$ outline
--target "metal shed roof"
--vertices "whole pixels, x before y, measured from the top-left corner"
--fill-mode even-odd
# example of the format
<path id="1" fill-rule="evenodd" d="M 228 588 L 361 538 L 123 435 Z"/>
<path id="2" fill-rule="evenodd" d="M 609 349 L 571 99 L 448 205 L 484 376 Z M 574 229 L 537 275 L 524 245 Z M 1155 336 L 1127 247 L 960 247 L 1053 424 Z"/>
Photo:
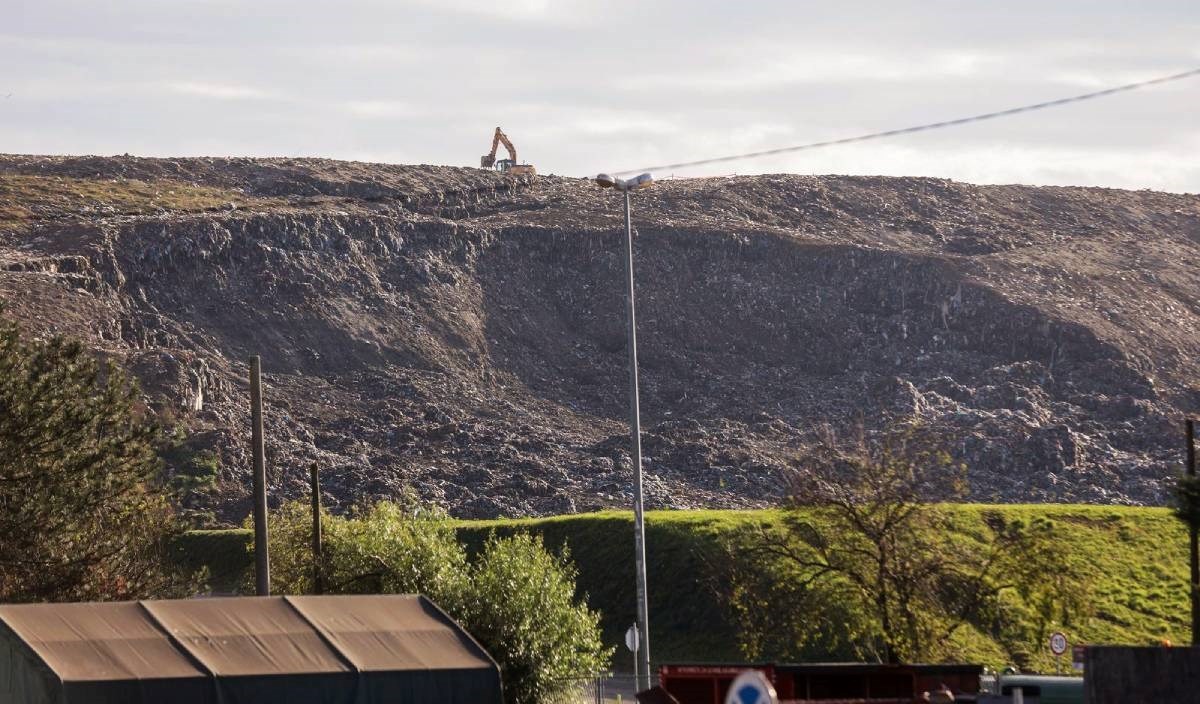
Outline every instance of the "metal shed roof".
<path id="1" fill-rule="evenodd" d="M 377 701 L 501 702 L 498 667 L 473 639 L 430 601 L 421 596 L 365 595 L 355 596 L 253 597 L 144 602 L 0 605 L 0 700 L 33 704 L 90 704 L 97 702 L 215 704 L 272 701 L 370 704 Z"/>

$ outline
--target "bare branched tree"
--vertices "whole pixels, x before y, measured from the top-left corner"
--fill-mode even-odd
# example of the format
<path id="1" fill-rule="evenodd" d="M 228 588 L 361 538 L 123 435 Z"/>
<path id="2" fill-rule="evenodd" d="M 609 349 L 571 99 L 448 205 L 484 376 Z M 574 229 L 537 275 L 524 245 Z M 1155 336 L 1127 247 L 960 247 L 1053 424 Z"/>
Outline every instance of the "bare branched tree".
<path id="1" fill-rule="evenodd" d="M 781 522 L 761 525 L 743 540 L 741 574 L 754 574 L 754 580 L 738 579 L 731 591 L 735 607 L 775 600 L 770 613 L 800 619 L 789 628 L 780 617 L 749 634 L 748 654 L 766 655 L 766 649 L 787 648 L 787 639 L 801 650 L 774 654 L 798 656 L 807 645 L 828 648 L 889 662 L 935 658 L 946 641 L 966 623 L 987 621 L 999 595 L 1009 589 L 1022 596 L 1029 608 L 1043 614 L 1042 627 L 1068 607 L 1079 608 L 1030 583 L 1063 559 L 1044 526 L 1027 526 L 991 512 L 984 521 L 988 534 L 983 541 L 967 541 L 950 529 L 952 515 L 944 506 L 964 495 L 965 471 L 919 425 L 911 425 L 897 432 L 873 438 L 860 430 L 845 439 L 824 430 L 818 443 L 798 459 L 784 477 L 789 499 Z M 775 641 L 762 630 L 774 628 L 780 640 Z M 841 639 L 831 638 L 830 632 L 841 632 Z M 821 623 L 831 617 L 841 623 Z"/>

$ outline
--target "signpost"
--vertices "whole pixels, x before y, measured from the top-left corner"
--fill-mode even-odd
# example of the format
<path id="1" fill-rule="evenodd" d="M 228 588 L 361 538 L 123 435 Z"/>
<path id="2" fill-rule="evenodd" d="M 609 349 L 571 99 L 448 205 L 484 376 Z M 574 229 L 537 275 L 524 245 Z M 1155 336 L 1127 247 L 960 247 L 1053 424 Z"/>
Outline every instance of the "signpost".
<path id="1" fill-rule="evenodd" d="M 634 690 L 637 691 L 638 683 L 638 661 L 637 654 L 640 642 L 640 635 L 636 622 L 628 628 L 625 634 L 625 644 L 634 656 L 633 660 L 634 666 Z"/>
<path id="2" fill-rule="evenodd" d="M 1049 646 L 1052 653 L 1055 657 L 1056 663 L 1056 674 L 1061 674 L 1061 657 L 1067 651 L 1068 643 L 1066 636 L 1060 632 L 1054 632 L 1049 639 Z"/>
<path id="3" fill-rule="evenodd" d="M 747 670 L 738 675 L 731 684 L 727 695 L 723 704 L 778 704 L 779 700 L 776 692 L 773 686 L 766 676 L 759 670 Z"/>

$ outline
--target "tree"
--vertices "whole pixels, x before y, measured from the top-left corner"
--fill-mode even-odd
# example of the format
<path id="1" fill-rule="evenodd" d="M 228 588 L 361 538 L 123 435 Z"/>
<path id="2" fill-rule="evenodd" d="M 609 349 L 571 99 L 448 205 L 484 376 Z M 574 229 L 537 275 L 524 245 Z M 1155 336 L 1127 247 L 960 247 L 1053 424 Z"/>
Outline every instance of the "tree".
<path id="1" fill-rule="evenodd" d="M 1188 529 L 1200 529 L 1200 478 L 1183 474 L 1176 479 L 1173 489 L 1173 499 L 1172 512 Z"/>
<path id="2" fill-rule="evenodd" d="M 598 615 L 575 597 L 575 572 L 567 555 L 555 556 L 545 549 L 539 538 L 524 535 L 489 539 L 473 562 L 458 541 L 451 520 L 439 510 L 424 507 L 410 499 L 398 504 L 381 502 L 347 517 L 322 514 L 322 579 L 327 593 L 422 593 L 430 597 L 468 630 L 498 662 L 504 682 L 506 700 L 513 704 L 531 704 L 549 699 L 573 686 L 572 679 L 590 675 L 606 669 L 611 652 L 602 645 Z M 271 519 L 272 589 L 279 593 L 303 593 L 312 591 L 311 512 L 307 502 L 286 503 Z"/>
<path id="3" fill-rule="evenodd" d="M 729 541 L 718 554 L 720 559 L 709 562 L 710 574 L 717 575 L 716 596 L 726 603 L 732 621 L 738 625 L 739 649 L 747 660 L 800 662 L 823 661 L 851 661 L 875 657 L 862 646 L 871 642 L 875 631 L 870 618 L 859 609 L 855 598 L 847 598 L 848 585 L 835 579 L 822 584 L 814 583 L 808 570 L 791 560 L 776 559 L 764 545 L 764 536 L 772 534 L 779 526 L 765 524 L 749 531 L 749 535 Z"/>
<path id="4" fill-rule="evenodd" d="M 162 593 L 176 584 L 163 569 L 166 542 L 175 524 L 169 504 L 159 485 L 159 462 L 155 454 L 156 428 L 139 410 L 137 389 L 113 363 L 102 364 L 77 342 L 56 338 L 46 341 L 25 341 L 11 321 L 0 320 L 0 536 L 0 601 L 131 598 Z"/>
<path id="5" fill-rule="evenodd" d="M 1187 527 L 1189 534 L 1189 597 L 1191 612 L 1192 640 L 1193 644 L 1200 644 L 1200 537 L 1200 477 L 1195 476 L 1195 438 L 1194 421 L 1186 420 L 1187 461 L 1188 465 L 1184 473 L 1178 477 L 1173 488 L 1173 514 Z"/>
<path id="6" fill-rule="evenodd" d="M 575 571 L 566 554 L 557 557 L 545 550 L 541 538 L 524 534 L 505 538 L 490 537 L 472 569 L 469 590 L 460 612 L 471 633 L 482 642 L 498 646 L 518 656 L 497 658 L 507 687 L 519 682 L 519 691 L 510 693 L 509 701 L 515 704 L 532 704 L 550 699 L 572 686 L 579 679 L 600 673 L 607 668 L 612 652 L 601 644 L 599 615 L 575 600 Z"/>
<path id="7" fill-rule="evenodd" d="M 1048 622 L 1084 608 L 1086 590 L 1056 592 L 1041 577 L 1057 569 L 1064 579 L 1082 578 L 1075 572 L 1065 573 L 1066 559 L 1048 524 L 1026 525 L 993 513 L 985 516 L 983 540 L 970 540 L 953 530 L 953 515 L 942 503 L 962 496 L 964 470 L 915 426 L 872 439 L 861 431 L 844 443 L 828 431 L 785 477 L 789 500 L 779 524 L 761 526 L 742 539 L 745 561 L 738 565 L 732 599 L 734 608 L 748 612 L 755 599 L 777 599 L 773 613 L 781 613 L 791 651 L 772 655 L 802 657 L 816 649 L 891 662 L 937 659 L 956 631 L 969 623 L 992 627 L 1011 639 L 1012 624 L 999 617 L 999 596 L 1011 592 L 1022 598 L 1021 615 L 1034 618 L 1043 632 Z M 759 628 L 751 630 L 742 647 L 761 657 L 764 647 L 788 648 L 787 643 Z"/>

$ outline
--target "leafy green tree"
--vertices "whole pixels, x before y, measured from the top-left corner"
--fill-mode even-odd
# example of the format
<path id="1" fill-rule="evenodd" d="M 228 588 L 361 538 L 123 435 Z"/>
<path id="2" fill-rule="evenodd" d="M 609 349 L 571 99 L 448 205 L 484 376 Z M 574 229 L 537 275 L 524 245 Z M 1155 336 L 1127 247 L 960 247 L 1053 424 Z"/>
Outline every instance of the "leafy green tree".
<path id="1" fill-rule="evenodd" d="M 473 562 L 457 539 L 452 521 L 440 510 L 425 508 L 411 500 L 397 504 L 382 502 L 346 517 L 322 514 L 322 581 L 327 593 L 424 593 L 462 624 L 500 664 L 507 700 L 513 704 L 531 704 L 544 701 L 572 687 L 571 679 L 594 674 L 606 668 L 611 652 L 602 646 L 598 615 L 575 597 L 575 572 L 567 556 L 557 557 L 546 551 L 539 539 L 524 535 L 488 541 Z M 309 593 L 313 588 L 311 508 L 305 502 L 292 502 L 271 515 L 272 589 L 279 593 Z"/>
<path id="2" fill-rule="evenodd" d="M 459 615 L 472 634 L 496 654 L 494 648 L 500 647 L 505 655 L 497 657 L 508 692 L 508 700 L 514 704 L 532 704 L 549 700 L 569 689 L 577 679 L 600 673 L 607 668 L 613 651 L 602 646 L 598 614 L 575 600 L 576 573 L 567 556 L 556 557 L 545 550 L 540 537 L 519 534 L 506 538 L 491 537 L 472 569 L 467 596 L 460 608 Z"/>
<path id="3" fill-rule="evenodd" d="M 140 412 L 137 389 L 114 364 L 100 362 L 77 342 L 57 338 L 46 341 L 24 340 L 15 324 L 0 319 L 0 537 L 0 601 L 26 601 L 125 598 L 166 593 L 176 582 L 163 569 L 167 539 L 175 527 L 169 503 L 159 484 L 159 462 L 155 453 L 156 429 Z"/>

